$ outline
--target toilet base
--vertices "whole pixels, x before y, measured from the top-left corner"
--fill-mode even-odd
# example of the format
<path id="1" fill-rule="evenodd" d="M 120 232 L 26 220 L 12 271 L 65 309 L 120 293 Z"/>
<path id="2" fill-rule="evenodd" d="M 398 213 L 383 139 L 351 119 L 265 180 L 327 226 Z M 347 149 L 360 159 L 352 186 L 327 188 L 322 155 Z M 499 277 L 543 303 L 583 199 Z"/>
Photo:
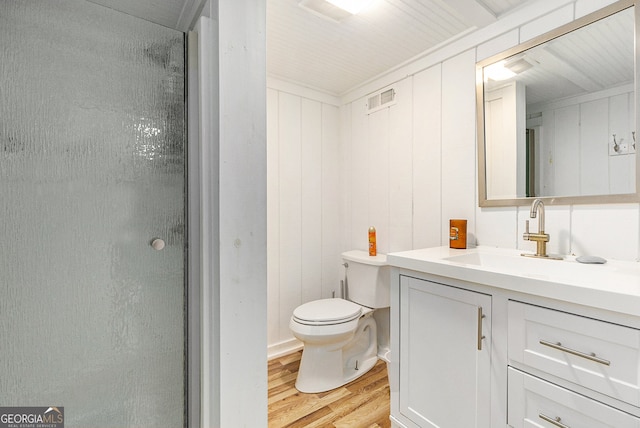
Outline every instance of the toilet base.
<path id="1" fill-rule="evenodd" d="M 327 391 L 344 385 L 358 378 L 368 372 L 378 361 L 377 352 L 376 325 L 372 316 L 365 316 L 361 320 L 353 339 L 341 347 L 331 349 L 326 346 L 321 346 L 305 343 L 295 386 L 298 391 L 305 393 L 315 393 Z"/>

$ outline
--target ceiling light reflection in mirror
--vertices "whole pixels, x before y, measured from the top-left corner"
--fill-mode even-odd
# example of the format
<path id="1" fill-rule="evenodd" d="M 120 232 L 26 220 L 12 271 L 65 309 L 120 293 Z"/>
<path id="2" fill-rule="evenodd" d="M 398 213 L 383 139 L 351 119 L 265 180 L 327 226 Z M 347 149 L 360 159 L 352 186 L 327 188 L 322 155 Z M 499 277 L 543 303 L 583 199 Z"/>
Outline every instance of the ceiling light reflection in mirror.
<path id="1" fill-rule="evenodd" d="M 624 0 L 540 37 L 478 63 L 478 99 L 479 201 L 481 206 L 506 206 L 530 203 L 530 198 L 543 197 L 554 203 L 598 203 L 622 195 L 616 202 L 637 199 L 635 141 L 635 57 L 634 52 L 635 34 L 634 1 Z"/>

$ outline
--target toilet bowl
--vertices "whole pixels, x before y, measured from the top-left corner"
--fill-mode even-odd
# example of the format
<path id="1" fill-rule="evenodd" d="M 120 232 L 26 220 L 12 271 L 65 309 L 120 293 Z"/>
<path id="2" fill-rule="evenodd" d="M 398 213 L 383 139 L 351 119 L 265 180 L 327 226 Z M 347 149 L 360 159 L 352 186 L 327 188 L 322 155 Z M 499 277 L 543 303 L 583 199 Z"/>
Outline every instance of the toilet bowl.
<path id="1" fill-rule="evenodd" d="M 296 308 L 290 322 L 290 328 L 296 338 L 304 343 L 304 348 L 295 387 L 301 392 L 310 393 L 327 391 L 343 385 L 366 373 L 377 361 L 377 333 L 375 321 L 372 316 L 373 310 L 342 299 L 336 298 L 312 301 Z M 328 315 L 321 315 L 323 311 Z"/>
<path id="2" fill-rule="evenodd" d="M 377 327 L 373 314 L 375 308 L 388 307 L 389 298 L 388 281 L 388 269 L 386 265 L 386 256 L 381 255 L 371 258 L 366 252 L 353 251 L 342 254 L 347 270 L 346 280 L 349 290 L 353 289 L 355 296 L 363 296 L 361 302 L 338 298 L 316 300 L 303 304 L 295 309 L 290 321 L 290 328 L 294 336 L 304 344 L 302 357 L 295 386 L 300 391 L 306 393 L 315 393 L 331 390 L 351 382 L 364 374 L 376 364 L 378 358 Z M 367 288 L 366 292 L 358 292 L 362 287 Z"/>

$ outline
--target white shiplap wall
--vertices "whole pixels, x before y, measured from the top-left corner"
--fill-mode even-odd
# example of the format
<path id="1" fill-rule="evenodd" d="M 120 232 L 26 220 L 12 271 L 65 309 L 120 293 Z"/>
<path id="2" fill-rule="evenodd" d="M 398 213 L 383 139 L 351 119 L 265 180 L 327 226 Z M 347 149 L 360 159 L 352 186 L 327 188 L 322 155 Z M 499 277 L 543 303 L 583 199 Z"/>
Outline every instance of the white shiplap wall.
<path id="1" fill-rule="evenodd" d="M 356 105 L 362 95 L 389 86 L 394 80 L 397 87 L 412 81 L 411 95 L 398 97 L 400 104 L 412 101 L 411 118 L 406 117 L 400 126 L 412 129 L 412 208 L 412 230 L 413 248 L 445 244 L 449 218 L 461 217 L 469 219 L 469 243 L 513 248 L 530 249 L 530 244 L 520 238 L 529 207 L 477 208 L 475 120 L 475 62 L 582 16 L 612 2 L 607 0 L 549 1 L 541 0 L 490 26 L 429 54 L 366 85 L 342 98 Z M 638 204 L 548 207 L 547 228 L 551 233 L 550 250 L 558 253 L 594 254 L 624 260 L 637 260 L 640 254 L 639 211 Z M 351 140 L 344 140 L 353 152 L 362 152 L 362 140 L 368 132 L 360 117 L 352 117 L 349 125 Z M 400 159 L 388 165 L 369 164 L 368 168 L 389 168 L 389 177 L 408 174 L 407 165 Z M 406 245 L 402 234 L 391 233 L 387 247 L 394 251 Z M 353 227 L 365 213 L 351 210 L 352 240 L 346 245 L 357 245 L 357 233 Z M 348 191 L 351 196 L 370 191 L 365 185 L 353 180 Z M 622 239 L 615 227 L 623 223 L 629 239 Z M 589 231 L 589 224 L 599 226 L 597 231 Z M 379 210 L 394 209 L 391 204 Z"/>
<path id="2" fill-rule="evenodd" d="M 268 239 L 268 333 L 269 355 L 272 356 L 297 345 L 289 330 L 288 323 L 293 310 L 302 303 L 339 293 L 340 270 L 340 244 L 339 213 L 340 209 L 339 128 L 338 99 L 271 79 L 267 95 L 267 137 L 268 205 L 267 209 Z"/>
<path id="3" fill-rule="evenodd" d="M 533 5 L 495 24 L 417 60 L 343 96 L 340 109 L 325 126 L 340 126 L 340 145 L 322 155 L 322 163 L 336 162 L 331 173 L 340 177 L 334 197 L 339 209 L 331 212 L 337 223 L 335 231 L 323 231 L 323 240 L 332 235 L 336 242 L 334 262 L 328 248 L 323 247 L 321 280 L 302 286 L 302 260 L 290 265 L 284 262 L 281 254 L 276 276 L 270 260 L 269 295 L 269 342 L 271 355 L 290 339 L 288 320 L 295 305 L 307 297 L 323 296 L 330 288 L 324 276 L 339 281 L 339 252 L 351 248 L 366 249 L 366 229 L 374 224 L 378 231 L 379 249 L 382 253 L 447 244 L 449 218 L 468 218 L 469 243 L 532 251 L 531 244 L 520 239 L 529 213 L 528 207 L 478 208 L 477 201 L 475 118 L 475 65 L 476 61 L 513 46 L 523 39 L 532 37 L 610 3 L 605 0 L 563 1 L 540 0 Z M 640 255 L 640 207 L 636 204 L 601 205 L 547 206 L 546 229 L 551 234 L 550 252 L 600 255 L 607 258 L 636 261 Z M 269 130 L 278 125 L 279 144 L 288 132 L 283 128 L 294 127 L 291 139 L 303 134 L 299 129 L 304 120 L 295 111 L 302 110 L 300 97 L 274 90 L 269 93 Z M 366 115 L 366 95 L 391 86 L 397 90 L 397 105 L 370 115 Z M 289 197 L 296 201 L 299 184 L 285 178 L 281 169 L 278 173 L 280 211 Z M 294 238 L 281 228 L 292 224 L 301 229 L 301 219 L 292 219 L 279 222 L 281 238 L 287 236 L 296 247 L 302 245 L 302 238 Z M 302 159 L 295 148 L 285 159 L 280 145 L 278 165 Z M 287 244 L 281 240 L 276 247 L 293 257 L 304 252 L 285 248 Z M 272 241 L 274 219 L 269 220 L 270 256 L 276 246 Z M 294 107 L 283 113 L 282 96 Z M 277 170 L 269 168 L 269 179 L 272 184 Z M 294 169 L 314 168 L 310 165 L 298 164 Z M 275 151 L 270 132 L 269 153 Z M 269 192 L 270 205 L 275 194 Z M 272 101 L 276 94 L 281 102 Z"/>
<path id="4" fill-rule="evenodd" d="M 345 210 L 349 233 L 344 244 L 346 248 L 366 250 L 368 246 L 367 233 L 370 226 L 376 227 L 377 235 L 377 247 L 379 252 L 386 253 L 412 245 L 411 211 L 412 207 L 411 156 L 412 150 L 411 129 L 406 126 L 412 111 L 412 81 L 409 79 L 392 86 L 396 93 L 396 100 L 403 100 L 390 107 L 367 114 L 366 98 L 362 98 L 342 107 L 350 112 L 351 122 L 344 125 L 344 136 L 354 144 L 343 146 L 348 160 L 342 165 L 343 173 L 347 179 L 344 190 L 347 194 Z"/>
<path id="5" fill-rule="evenodd" d="M 442 244 L 448 225 L 448 218 L 467 218 L 472 232 L 475 209 L 475 122 L 464 119 L 475 115 L 475 103 L 462 102 L 467 91 L 473 95 L 475 80 L 474 68 L 476 54 L 471 50 L 393 84 L 397 94 L 398 104 L 367 116 L 364 105 L 366 98 L 354 101 L 345 106 L 351 110 L 351 123 L 344 125 L 350 138 L 344 147 L 351 156 L 344 168 L 351 179 L 347 184 L 350 239 L 346 247 L 366 249 L 366 231 L 369 225 L 377 226 L 378 249 L 384 253 Z M 465 71 L 470 63 L 472 74 Z"/>

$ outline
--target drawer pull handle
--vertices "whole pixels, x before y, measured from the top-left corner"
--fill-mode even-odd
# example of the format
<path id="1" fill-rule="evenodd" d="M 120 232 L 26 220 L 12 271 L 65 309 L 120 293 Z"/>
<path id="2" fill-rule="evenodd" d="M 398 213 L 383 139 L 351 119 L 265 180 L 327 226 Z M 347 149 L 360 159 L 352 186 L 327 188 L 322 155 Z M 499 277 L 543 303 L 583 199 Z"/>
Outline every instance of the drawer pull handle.
<path id="1" fill-rule="evenodd" d="M 561 342 L 554 343 L 544 340 L 540 340 L 539 343 L 546 346 L 574 355 L 608 366 L 610 366 L 610 361 L 596 356 L 595 354 L 589 354 L 585 353 L 562 346 Z"/>
<path id="2" fill-rule="evenodd" d="M 482 350 L 482 340 L 486 338 L 483 334 L 482 325 L 482 319 L 486 317 L 483 313 L 482 308 L 483 307 L 478 307 L 477 310 L 477 350 L 480 351 Z"/>
<path id="3" fill-rule="evenodd" d="M 541 413 L 540 412 L 539 417 L 549 423 L 560 428 L 570 428 L 568 425 L 561 423 L 561 418 L 559 417 L 553 418 Z"/>

